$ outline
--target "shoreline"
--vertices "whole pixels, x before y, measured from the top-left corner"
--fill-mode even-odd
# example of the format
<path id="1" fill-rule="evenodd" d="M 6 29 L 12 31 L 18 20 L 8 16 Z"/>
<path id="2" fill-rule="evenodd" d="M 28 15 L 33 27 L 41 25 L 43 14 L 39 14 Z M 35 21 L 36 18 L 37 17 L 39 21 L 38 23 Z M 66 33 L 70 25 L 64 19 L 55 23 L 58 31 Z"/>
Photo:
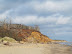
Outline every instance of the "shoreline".
<path id="1" fill-rule="evenodd" d="M 32 43 L 27 43 L 23 44 L 16 43 L 16 44 L 11 45 L 13 46 L 0 46 L 0 53 L 3 54 L 64 54 L 64 53 L 68 54 L 72 54 L 72 47 L 70 46 L 65 45 L 61 44 L 42 44 L 36 43 L 38 44 Z"/>
<path id="2" fill-rule="evenodd" d="M 64 44 L 62 44 L 66 42 L 53 42 L 45 44 L 44 42 L 44 44 L 40 43 L 29 43 L 25 42 L 27 43 L 10 43 L 9 45 L 5 45 L 2 43 L 0 43 L 0 47 L 11 47 L 15 46 L 13 47 L 20 46 L 28 46 L 26 47 L 33 45 L 32 48 L 33 46 L 38 47 L 42 47 L 40 46 L 44 47 L 48 45 L 60 45 L 70 47 L 72 47 L 71 45 Z"/>

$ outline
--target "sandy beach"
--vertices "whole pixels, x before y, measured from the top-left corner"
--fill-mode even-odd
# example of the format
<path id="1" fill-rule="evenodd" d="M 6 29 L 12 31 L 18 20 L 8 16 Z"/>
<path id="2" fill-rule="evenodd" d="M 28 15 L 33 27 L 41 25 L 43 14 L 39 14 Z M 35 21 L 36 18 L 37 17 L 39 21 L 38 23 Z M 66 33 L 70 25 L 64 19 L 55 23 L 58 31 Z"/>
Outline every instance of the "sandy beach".
<path id="1" fill-rule="evenodd" d="M 13 44 L 12 46 L 8 46 L 0 45 L 0 54 L 72 54 L 72 47 L 64 45 L 58 44 Z"/>

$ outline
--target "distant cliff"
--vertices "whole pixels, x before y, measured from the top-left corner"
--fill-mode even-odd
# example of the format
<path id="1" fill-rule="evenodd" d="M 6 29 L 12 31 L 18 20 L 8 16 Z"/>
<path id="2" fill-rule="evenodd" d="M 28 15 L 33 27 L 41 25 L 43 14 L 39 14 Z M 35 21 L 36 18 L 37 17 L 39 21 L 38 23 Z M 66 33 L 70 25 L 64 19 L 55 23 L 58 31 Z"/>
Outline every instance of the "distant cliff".
<path id="1" fill-rule="evenodd" d="M 54 40 L 51 42 L 68 42 L 65 40 Z"/>

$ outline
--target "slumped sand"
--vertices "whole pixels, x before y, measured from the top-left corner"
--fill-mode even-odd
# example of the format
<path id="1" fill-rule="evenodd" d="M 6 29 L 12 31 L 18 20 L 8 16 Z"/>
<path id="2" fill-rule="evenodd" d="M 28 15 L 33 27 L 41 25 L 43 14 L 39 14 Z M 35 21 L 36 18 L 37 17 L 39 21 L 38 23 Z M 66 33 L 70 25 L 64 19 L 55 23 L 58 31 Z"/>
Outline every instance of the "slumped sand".
<path id="1" fill-rule="evenodd" d="M 59 44 L 13 44 L 13 46 L 0 46 L 0 54 L 72 54 L 72 47 Z"/>

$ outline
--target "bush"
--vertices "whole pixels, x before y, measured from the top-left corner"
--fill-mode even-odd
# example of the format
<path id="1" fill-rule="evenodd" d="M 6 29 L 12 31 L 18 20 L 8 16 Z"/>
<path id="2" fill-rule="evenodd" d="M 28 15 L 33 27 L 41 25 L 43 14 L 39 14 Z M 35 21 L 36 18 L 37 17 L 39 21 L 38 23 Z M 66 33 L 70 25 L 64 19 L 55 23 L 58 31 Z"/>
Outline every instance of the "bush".
<path id="1" fill-rule="evenodd" d="M 3 37 L 5 38 L 0 38 L 0 41 L 3 41 L 1 40 L 11 42 L 16 42 L 16 40 L 12 38 L 8 37 Z"/>

